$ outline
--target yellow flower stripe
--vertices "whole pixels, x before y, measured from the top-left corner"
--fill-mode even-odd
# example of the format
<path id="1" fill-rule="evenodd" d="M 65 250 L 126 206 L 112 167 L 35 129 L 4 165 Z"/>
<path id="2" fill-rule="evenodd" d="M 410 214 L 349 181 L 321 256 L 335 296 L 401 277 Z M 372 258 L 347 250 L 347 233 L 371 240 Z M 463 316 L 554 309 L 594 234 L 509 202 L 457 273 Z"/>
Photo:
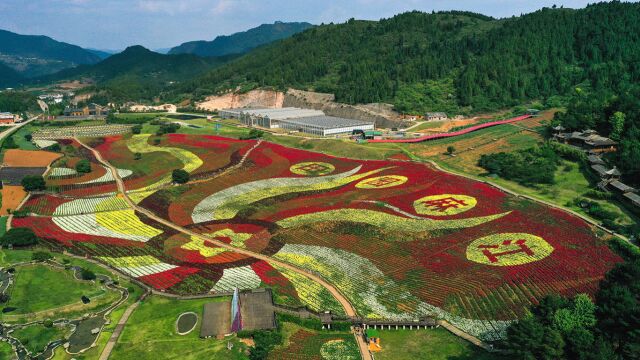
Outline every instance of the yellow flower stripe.
<path id="1" fill-rule="evenodd" d="M 278 265 L 271 263 L 272 266 L 291 282 L 303 304 L 307 306 L 311 309 L 317 312 L 321 311 L 330 310 L 335 313 L 342 314 L 344 311 L 339 303 L 328 290 L 321 285 L 300 274 Z"/>
<path id="2" fill-rule="evenodd" d="M 307 185 L 274 187 L 270 188 L 262 189 L 237 195 L 232 201 L 224 204 L 215 210 L 214 218 L 220 220 L 233 218 L 236 214 L 250 204 L 265 199 L 291 193 L 300 192 L 326 190 L 342 186 L 369 176 L 387 169 L 383 168 L 370 171 L 365 173 L 352 175 L 344 178 L 335 178 L 325 182 Z"/>
<path id="3" fill-rule="evenodd" d="M 112 196 L 105 199 L 97 204 L 96 205 L 96 212 L 104 212 L 111 211 L 114 209 L 124 209 L 129 208 L 128 203 L 124 199 L 120 197 Z"/>
<path id="4" fill-rule="evenodd" d="M 278 221 L 277 224 L 284 228 L 289 228 L 317 222 L 334 221 L 346 221 L 364 223 L 396 231 L 402 231 L 417 232 L 441 229 L 450 229 L 467 228 L 475 226 L 501 218 L 510 213 L 508 212 L 489 216 L 451 220 L 411 219 L 372 210 L 360 209 L 338 209 L 308 214 L 299 215 Z"/>
<path id="5" fill-rule="evenodd" d="M 120 234 L 143 237 L 149 239 L 154 237 L 162 233 L 162 231 L 154 228 L 142 222 L 136 215 L 134 210 L 116 210 L 118 211 L 99 212 L 95 214 L 97 224 L 104 228 Z"/>
<path id="6" fill-rule="evenodd" d="M 127 143 L 129 150 L 134 153 L 138 152 L 140 153 L 165 152 L 170 154 L 180 160 L 184 165 L 183 169 L 189 173 L 190 173 L 202 166 L 203 162 L 198 156 L 187 150 L 179 148 L 169 147 L 162 147 L 150 145 L 147 141 L 151 134 L 141 134 L 137 135 L 134 135 Z M 168 183 L 171 182 L 171 174 L 167 174 L 155 183 L 131 193 L 130 197 L 133 202 L 138 203 L 153 193 L 155 188 Z"/>
<path id="7" fill-rule="evenodd" d="M 152 265 L 160 264 L 162 262 L 160 260 L 150 255 L 145 255 L 143 256 L 138 256 L 116 257 L 99 257 L 97 258 L 113 266 L 118 267 L 138 267 Z"/>
<path id="8" fill-rule="evenodd" d="M 228 251 L 226 249 L 219 247 L 210 247 L 205 245 L 205 241 L 195 236 L 191 236 L 190 241 L 180 247 L 184 249 L 189 250 L 199 251 L 202 256 L 207 257 L 212 257 Z M 246 248 L 245 241 L 250 238 L 253 234 L 245 233 L 236 233 L 231 229 L 225 229 L 204 235 L 215 238 L 218 237 L 229 237 L 231 241 L 230 245 L 241 248 Z"/>

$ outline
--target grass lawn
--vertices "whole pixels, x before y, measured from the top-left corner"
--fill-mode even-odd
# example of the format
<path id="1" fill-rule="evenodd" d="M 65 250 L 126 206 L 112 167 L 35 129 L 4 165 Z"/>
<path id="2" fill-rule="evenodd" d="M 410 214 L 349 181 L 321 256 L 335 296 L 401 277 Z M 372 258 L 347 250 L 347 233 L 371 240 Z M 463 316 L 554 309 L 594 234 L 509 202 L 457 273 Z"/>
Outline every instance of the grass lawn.
<path id="1" fill-rule="evenodd" d="M 29 250 L 12 250 L 4 249 L 0 251 L 0 266 L 5 267 L 18 263 L 31 261 L 33 251 Z M 7 216 L 2 218 L 5 223 L 6 223 Z"/>
<path id="2" fill-rule="evenodd" d="M 9 344 L 5 342 L 0 342 L 0 359 L 10 360 L 14 360 L 18 358 L 17 357 L 10 344 Z"/>
<path id="3" fill-rule="evenodd" d="M 66 327 L 62 328 L 55 326 L 48 328 L 38 324 L 39 325 L 32 325 L 25 328 L 17 329 L 10 334 L 17 339 L 30 351 L 34 354 L 42 352 L 49 342 L 66 338 L 70 335 L 70 329 Z"/>
<path id="4" fill-rule="evenodd" d="M 207 302 L 224 300 L 224 298 L 189 300 L 175 300 L 155 296 L 151 296 L 144 301 L 131 316 L 110 358 L 126 360 L 131 359 L 135 360 L 152 358 L 173 359 L 248 359 L 244 352 L 245 346 L 233 336 L 224 340 L 208 339 L 199 339 L 199 332 L 202 318 L 203 306 Z M 192 311 L 198 314 L 198 323 L 192 332 L 183 336 L 177 335 L 175 323 L 180 313 Z M 231 341 L 235 345 L 231 351 L 227 350 L 227 341 Z"/>
<path id="5" fill-rule="evenodd" d="M 15 283 L 11 285 L 9 292 L 11 297 L 6 306 L 18 308 L 14 311 L 3 315 L 4 319 L 20 314 L 28 314 L 54 309 L 73 304 L 77 304 L 77 310 L 86 311 L 105 303 L 115 301 L 119 295 L 112 291 L 105 290 L 99 283 L 81 281 L 74 279 L 70 271 L 55 269 L 49 266 L 37 264 L 16 267 Z M 84 294 L 93 300 L 88 305 L 82 305 L 81 298 Z"/>
<path id="6" fill-rule="evenodd" d="M 129 289 L 130 296 L 125 302 L 111 312 L 107 317 L 109 320 L 109 324 L 105 325 L 97 340 L 95 346 L 82 353 L 82 355 L 71 355 L 66 353 L 64 349 L 60 347 L 56 348 L 54 356 L 51 360 L 70 360 L 75 359 L 79 360 L 84 359 L 98 359 L 108 341 L 115 329 L 118 322 L 127 308 L 136 301 L 143 291 L 139 286 L 126 280 L 120 281 L 120 285 Z"/>
<path id="7" fill-rule="evenodd" d="M 32 142 L 25 139 L 25 135 L 30 134 L 37 130 L 39 128 L 36 126 L 31 125 L 33 124 L 29 124 L 22 127 L 13 134 L 11 136 L 19 147 L 19 149 L 26 150 L 36 150 L 38 149 Z"/>
<path id="8" fill-rule="evenodd" d="M 504 359 L 494 354 L 489 353 L 462 339 L 455 336 L 443 328 L 438 328 L 431 330 L 379 330 L 380 335 L 382 351 L 374 354 L 376 360 L 412 360 L 416 359 L 425 360 L 448 360 L 452 359 L 461 360 L 479 360 Z"/>

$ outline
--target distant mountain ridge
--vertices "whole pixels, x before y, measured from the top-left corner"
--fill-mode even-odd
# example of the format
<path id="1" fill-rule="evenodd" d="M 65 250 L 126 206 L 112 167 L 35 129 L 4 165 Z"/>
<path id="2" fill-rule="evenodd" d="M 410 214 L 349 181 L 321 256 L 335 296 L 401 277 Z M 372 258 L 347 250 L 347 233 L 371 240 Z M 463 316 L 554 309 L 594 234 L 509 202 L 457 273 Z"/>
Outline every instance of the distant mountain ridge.
<path id="1" fill-rule="evenodd" d="M 62 80 L 91 79 L 95 82 L 97 91 L 103 91 L 114 100 L 149 99 L 153 98 L 164 88 L 189 79 L 206 72 L 236 57 L 234 56 L 205 58 L 190 54 L 164 55 L 149 50 L 141 46 L 137 45 L 129 47 L 119 54 L 115 54 L 96 64 L 90 65 L 83 65 L 33 80 L 39 83 L 49 83 Z"/>
<path id="2" fill-rule="evenodd" d="M 242 54 L 263 45 L 287 38 L 312 27 L 312 24 L 304 22 L 294 22 L 290 23 L 280 22 L 276 22 L 273 24 L 264 24 L 252 29 L 227 36 L 218 36 L 212 41 L 193 41 L 184 43 L 179 46 L 173 48 L 167 53 L 172 54 L 181 54 L 188 53 L 206 57 L 236 54 Z"/>
<path id="3" fill-rule="evenodd" d="M 32 35 L 22 35 L 0 29 L 0 62 L 16 71 L 23 76 L 29 78 L 50 74 L 68 68 L 83 64 L 93 64 L 101 61 L 100 57 L 93 53 L 78 46 L 58 41 L 46 36 Z"/>

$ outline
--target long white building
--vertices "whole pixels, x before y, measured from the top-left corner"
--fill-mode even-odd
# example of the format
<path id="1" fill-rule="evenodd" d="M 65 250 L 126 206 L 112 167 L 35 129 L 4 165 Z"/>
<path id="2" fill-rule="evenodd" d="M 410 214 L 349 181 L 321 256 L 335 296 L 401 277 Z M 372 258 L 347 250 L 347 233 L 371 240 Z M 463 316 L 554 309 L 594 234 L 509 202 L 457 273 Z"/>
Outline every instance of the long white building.
<path id="1" fill-rule="evenodd" d="M 323 136 L 351 133 L 354 130 L 373 130 L 375 127 L 373 123 L 350 119 L 326 116 L 322 110 L 305 109 L 290 107 L 286 108 L 235 109 L 219 110 L 219 115 L 223 118 L 237 118 L 244 124 L 250 126 L 257 126 L 270 129 L 277 128 L 292 130 Z"/>

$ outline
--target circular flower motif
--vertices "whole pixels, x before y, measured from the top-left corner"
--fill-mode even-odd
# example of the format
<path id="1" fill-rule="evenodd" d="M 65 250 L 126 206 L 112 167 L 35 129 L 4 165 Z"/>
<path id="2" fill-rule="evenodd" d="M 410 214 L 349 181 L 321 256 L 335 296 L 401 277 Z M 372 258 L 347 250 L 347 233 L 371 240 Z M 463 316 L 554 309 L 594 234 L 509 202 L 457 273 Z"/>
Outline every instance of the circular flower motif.
<path id="1" fill-rule="evenodd" d="M 302 162 L 294 165 L 290 167 L 290 171 L 295 174 L 299 175 L 312 176 L 319 176 L 326 175 L 332 173 L 335 169 L 334 165 L 328 163 L 320 162 Z"/>
<path id="2" fill-rule="evenodd" d="M 512 266 L 525 264 L 541 260 L 550 255 L 555 250 L 547 241 L 540 237 L 531 234 L 523 233 L 504 233 L 491 235 L 474 240 L 467 248 L 466 255 L 468 260 L 487 265 L 496 266 Z"/>
<path id="3" fill-rule="evenodd" d="M 477 200 L 473 197 L 464 195 L 444 194 L 437 195 L 433 195 L 424 197 L 415 201 L 413 205 L 415 210 L 418 214 L 434 216 L 444 216 L 455 215 L 469 210 L 476 206 Z"/>
<path id="4" fill-rule="evenodd" d="M 362 189 L 379 189 L 393 187 L 401 185 L 407 182 L 408 178 L 404 176 L 398 175 L 386 175 L 384 176 L 370 178 L 363 180 L 356 184 L 356 187 Z"/>

